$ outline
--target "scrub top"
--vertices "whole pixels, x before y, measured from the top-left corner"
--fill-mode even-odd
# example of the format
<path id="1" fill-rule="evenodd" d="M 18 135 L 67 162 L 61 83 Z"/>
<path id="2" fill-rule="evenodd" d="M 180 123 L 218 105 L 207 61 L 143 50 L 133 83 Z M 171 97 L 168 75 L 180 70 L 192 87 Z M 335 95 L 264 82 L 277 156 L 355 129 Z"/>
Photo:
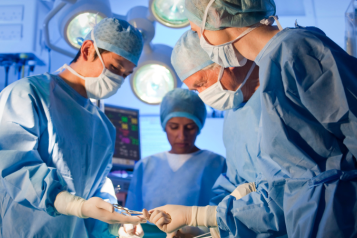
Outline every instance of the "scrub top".
<path id="1" fill-rule="evenodd" d="M 226 172 L 226 168 L 225 159 L 221 156 L 210 151 L 204 150 L 196 151 L 178 170 L 171 168 L 168 159 L 168 152 L 162 152 L 145 158 L 137 163 L 135 167 L 133 178 L 131 182 L 126 205 L 129 209 L 141 211 L 143 208 L 150 209 L 169 204 L 192 206 L 203 206 L 208 205 L 210 200 L 214 195 L 212 187 L 219 175 Z"/>

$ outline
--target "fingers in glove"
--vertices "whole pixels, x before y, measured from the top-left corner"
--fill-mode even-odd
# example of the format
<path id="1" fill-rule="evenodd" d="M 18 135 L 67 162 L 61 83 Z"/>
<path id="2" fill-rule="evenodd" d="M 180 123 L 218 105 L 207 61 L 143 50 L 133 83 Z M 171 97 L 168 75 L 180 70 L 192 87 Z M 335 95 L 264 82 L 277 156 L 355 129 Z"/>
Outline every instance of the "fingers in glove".
<path id="1" fill-rule="evenodd" d="M 142 211 L 143 213 L 143 217 L 147 219 L 148 220 L 149 220 L 151 215 L 148 211 L 147 209 L 143 209 Z"/>
<path id="2" fill-rule="evenodd" d="M 160 229 L 165 232 L 167 232 L 167 228 L 166 230 L 167 224 L 168 224 L 172 221 L 164 217 L 160 217 L 156 222 L 155 225 Z"/>

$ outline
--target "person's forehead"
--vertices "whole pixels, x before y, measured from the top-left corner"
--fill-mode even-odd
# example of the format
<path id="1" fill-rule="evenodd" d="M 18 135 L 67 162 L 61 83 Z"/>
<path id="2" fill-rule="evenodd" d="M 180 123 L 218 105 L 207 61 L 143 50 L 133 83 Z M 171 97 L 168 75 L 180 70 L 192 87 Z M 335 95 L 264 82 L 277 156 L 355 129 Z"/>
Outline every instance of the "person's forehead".
<path id="1" fill-rule="evenodd" d="M 175 117 L 171 118 L 168 122 L 168 123 L 183 124 L 190 124 L 194 123 L 194 121 L 188 118 L 184 117 Z"/>
<path id="2" fill-rule="evenodd" d="M 131 67 L 135 67 L 135 64 L 134 64 L 130 61 L 123 57 L 113 52 L 109 52 L 112 54 L 112 58 L 116 61 L 124 66 Z"/>
<path id="3" fill-rule="evenodd" d="M 186 78 L 183 82 L 188 86 L 194 86 L 194 85 L 203 81 L 204 81 L 203 74 L 204 74 L 204 70 L 200 70 L 198 71 Z"/>

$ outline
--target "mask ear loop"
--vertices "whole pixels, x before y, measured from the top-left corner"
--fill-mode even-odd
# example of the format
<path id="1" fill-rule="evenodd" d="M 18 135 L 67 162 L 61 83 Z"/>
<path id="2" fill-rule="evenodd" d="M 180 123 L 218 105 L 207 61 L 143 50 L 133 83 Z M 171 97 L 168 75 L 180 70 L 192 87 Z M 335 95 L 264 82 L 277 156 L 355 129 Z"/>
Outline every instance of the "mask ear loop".
<path id="1" fill-rule="evenodd" d="M 99 52 L 99 50 L 96 43 L 94 36 L 94 27 L 91 32 L 91 37 L 93 41 L 94 45 L 94 47 L 99 58 L 102 63 L 103 67 L 103 70 L 102 73 L 105 69 L 105 65 L 103 60 Z"/>
<path id="2" fill-rule="evenodd" d="M 204 37 L 203 34 L 205 27 L 206 22 L 208 14 L 208 11 L 210 7 L 213 3 L 216 0 L 211 0 L 208 4 L 205 10 L 203 20 L 202 18 L 202 23 L 200 31 L 201 33 L 201 37 Z"/>
<path id="3" fill-rule="evenodd" d="M 90 23 L 91 29 L 92 27 L 91 34 L 91 38 L 93 41 L 96 52 L 99 58 L 102 63 L 103 67 L 103 72 L 105 67 L 105 66 L 101 56 L 99 52 L 99 49 L 98 49 L 94 35 L 94 29 L 97 24 L 98 24 L 97 20 L 98 16 L 98 13 L 96 13 L 95 17 L 95 21 L 94 25 L 93 23 Z"/>

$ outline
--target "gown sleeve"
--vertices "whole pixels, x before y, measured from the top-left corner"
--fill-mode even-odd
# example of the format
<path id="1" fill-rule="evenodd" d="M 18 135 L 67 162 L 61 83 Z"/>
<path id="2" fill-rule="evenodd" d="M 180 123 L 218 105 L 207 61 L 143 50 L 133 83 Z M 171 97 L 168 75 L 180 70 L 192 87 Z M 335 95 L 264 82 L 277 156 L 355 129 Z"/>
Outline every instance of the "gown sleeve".
<path id="1" fill-rule="evenodd" d="M 54 202 L 58 193 L 67 189 L 66 184 L 64 180 L 56 168 L 48 167 L 44 162 L 38 150 L 39 144 L 47 126 L 44 116 L 44 110 L 41 106 L 41 99 L 36 94 L 35 89 L 28 85 L 25 86 L 14 83 L 16 86 L 12 85 L 4 89 L 0 96 L 0 177 L 2 185 L 5 190 L 14 201 L 24 206 L 35 209 L 44 211 L 52 216 L 59 215 L 54 207 Z"/>
<path id="2" fill-rule="evenodd" d="M 295 79 L 300 100 L 306 108 L 324 128 L 338 138 L 345 145 L 355 158 L 357 158 L 357 100 L 357 66 L 357 59 L 347 54 L 344 50 L 332 46 L 330 39 L 321 36 L 319 40 L 319 50 L 314 49 L 313 55 L 307 53 L 304 58 L 300 57 L 291 63 L 291 68 L 287 73 L 287 77 Z"/>
<path id="3" fill-rule="evenodd" d="M 107 166 L 105 172 L 104 170 L 104 175 L 102 180 L 97 190 L 94 194 L 93 197 L 99 197 L 108 202 L 112 204 L 117 204 L 117 198 L 116 198 L 114 186 L 112 182 L 107 176 L 109 173 L 112 167 L 112 165 L 110 162 Z"/>
<path id="4" fill-rule="evenodd" d="M 144 208 L 142 194 L 143 177 L 144 171 L 144 165 L 142 161 L 139 161 L 135 166 L 133 176 L 131 180 L 127 198 L 125 206 L 131 210 L 140 211 Z M 148 198 L 151 199 L 153 198 Z"/>

